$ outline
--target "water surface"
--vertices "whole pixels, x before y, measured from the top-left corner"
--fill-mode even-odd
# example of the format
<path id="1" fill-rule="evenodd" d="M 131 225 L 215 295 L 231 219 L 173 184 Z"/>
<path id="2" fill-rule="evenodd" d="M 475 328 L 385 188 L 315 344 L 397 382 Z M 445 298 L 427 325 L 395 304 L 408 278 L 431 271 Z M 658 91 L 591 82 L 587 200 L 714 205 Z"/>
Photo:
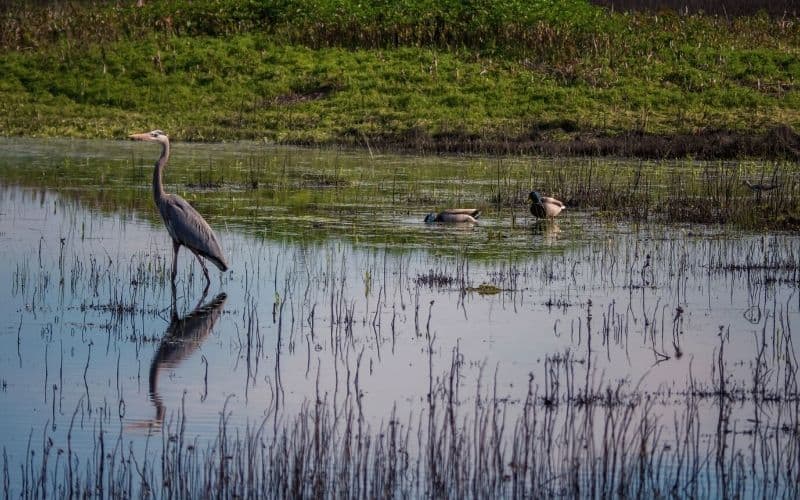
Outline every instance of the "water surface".
<path id="1" fill-rule="evenodd" d="M 99 429 L 141 451 L 184 413 L 185 434 L 202 446 L 215 442 L 222 418 L 240 431 L 269 419 L 274 429 L 318 399 L 339 408 L 355 397 L 366 422 L 378 428 L 394 412 L 410 422 L 428 408 L 432 391 L 446 383 L 456 360 L 462 405 L 487 392 L 506 402 L 510 417 L 519 412 L 531 386 L 549 404 L 613 387 L 628 397 L 652 396 L 658 417 L 669 423 L 688 392 L 713 395 L 722 385 L 738 403 L 729 418 L 739 433 L 756 427 L 748 401 L 754 391 L 786 397 L 797 353 L 791 338 L 800 320 L 798 257 L 800 239 L 795 233 L 752 233 L 721 226 L 614 222 L 591 213 L 567 210 L 556 222 L 533 221 L 522 206 L 506 206 L 502 193 L 526 192 L 548 160 L 376 157 L 363 153 L 275 148 L 256 144 L 206 145 L 177 144 L 165 177 L 167 188 L 188 198 L 216 229 L 232 266 L 224 276 L 212 268 L 212 287 L 204 297 L 202 272 L 187 252 L 181 251 L 175 307 L 168 280 L 172 246 L 154 208 L 149 185 L 155 150 L 137 143 L 3 139 L 0 151 L 0 280 L 9 285 L 0 290 L 0 393 L 2 446 L 13 466 L 47 438 L 81 456 L 96 448 Z M 478 226 L 425 226 L 423 214 L 447 205 L 477 205 L 485 211 Z M 699 408 L 708 433 L 718 424 L 718 411 L 711 396 Z M 769 373 L 757 389 L 752 381 L 762 364 Z"/>

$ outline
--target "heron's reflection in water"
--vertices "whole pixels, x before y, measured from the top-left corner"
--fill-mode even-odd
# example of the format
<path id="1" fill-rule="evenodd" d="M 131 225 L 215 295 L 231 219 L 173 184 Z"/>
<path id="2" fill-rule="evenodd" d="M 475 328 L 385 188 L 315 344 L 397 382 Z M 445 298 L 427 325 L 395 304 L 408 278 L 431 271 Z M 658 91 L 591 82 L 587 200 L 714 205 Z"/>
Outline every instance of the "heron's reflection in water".
<path id="1" fill-rule="evenodd" d="M 191 312 L 183 317 L 178 317 L 173 307 L 171 323 L 167 329 L 156 353 L 151 363 L 149 373 L 149 397 L 156 409 L 156 415 L 152 420 L 140 421 L 133 424 L 134 428 L 157 430 L 161 428 L 166 412 L 166 407 L 158 389 L 159 376 L 166 370 L 175 368 L 197 350 L 212 331 L 215 324 L 220 315 L 227 297 L 225 293 L 221 293 L 204 305 L 199 305 Z"/>

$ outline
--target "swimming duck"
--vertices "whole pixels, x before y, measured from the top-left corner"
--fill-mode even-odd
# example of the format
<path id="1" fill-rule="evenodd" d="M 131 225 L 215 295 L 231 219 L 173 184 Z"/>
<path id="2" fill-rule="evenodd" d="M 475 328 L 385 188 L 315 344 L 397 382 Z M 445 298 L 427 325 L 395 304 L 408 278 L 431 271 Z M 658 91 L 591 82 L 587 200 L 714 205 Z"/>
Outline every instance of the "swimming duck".
<path id="1" fill-rule="evenodd" d="M 448 209 L 437 213 L 430 213 L 425 216 L 424 222 L 429 224 L 432 223 L 477 223 L 477 219 L 480 214 L 480 210 L 476 209 Z"/>
<path id="2" fill-rule="evenodd" d="M 564 203 L 554 198 L 540 196 L 538 192 L 533 191 L 529 194 L 528 199 L 531 203 L 530 210 L 531 214 L 538 218 L 555 218 L 565 207 Z"/>

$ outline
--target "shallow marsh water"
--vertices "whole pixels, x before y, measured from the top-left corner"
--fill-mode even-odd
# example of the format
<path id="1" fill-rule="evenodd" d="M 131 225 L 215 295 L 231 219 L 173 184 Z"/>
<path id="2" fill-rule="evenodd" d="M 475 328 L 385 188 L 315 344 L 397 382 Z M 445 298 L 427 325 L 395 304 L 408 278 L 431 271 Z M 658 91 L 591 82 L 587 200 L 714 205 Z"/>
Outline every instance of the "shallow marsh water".
<path id="1" fill-rule="evenodd" d="M 356 408 L 361 420 L 376 430 L 396 419 L 416 430 L 438 396 L 452 391 L 455 371 L 458 404 L 465 408 L 491 401 L 511 420 L 530 410 L 525 398 L 534 390 L 536 404 L 548 409 L 607 401 L 608 406 L 647 398 L 665 429 L 663 439 L 681 440 L 673 423 L 690 397 L 696 398 L 700 441 L 711 441 L 719 427 L 723 405 L 727 432 L 740 435 L 734 449 L 753 450 L 758 428 L 776 434 L 787 421 L 785 411 L 764 410 L 759 402 L 797 402 L 795 333 L 800 321 L 800 237 L 795 233 L 752 233 L 721 226 L 620 222 L 569 209 L 557 222 L 533 222 L 522 207 L 503 203 L 526 191 L 548 165 L 547 160 L 423 159 L 268 147 L 256 144 L 208 145 L 176 144 L 164 178 L 168 189 L 189 198 L 218 232 L 233 269 L 224 276 L 212 269 L 212 286 L 205 297 L 199 267 L 181 251 L 174 319 L 169 282 L 170 242 L 153 206 L 149 181 L 156 148 L 125 142 L 57 141 L 3 139 L 0 154 L 0 281 L 0 314 L 6 320 L 0 331 L 0 433 L 13 495 L 26 488 L 19 468 L 49 440 L 85 465 L 98 448 L 98 434 L 129 444 L 140 455 L 181 433 L 197 448 L 215 447 L 224 421 L 228 433 L 244 434 L 268 421 L 274 433 L 321 400 L 337 414 Z M 452 205 L 475 205 L 485 210 L 480 226 L 425 226 L 425 212 Z M 47 467 L 65 467 L 53 457 Z"/>

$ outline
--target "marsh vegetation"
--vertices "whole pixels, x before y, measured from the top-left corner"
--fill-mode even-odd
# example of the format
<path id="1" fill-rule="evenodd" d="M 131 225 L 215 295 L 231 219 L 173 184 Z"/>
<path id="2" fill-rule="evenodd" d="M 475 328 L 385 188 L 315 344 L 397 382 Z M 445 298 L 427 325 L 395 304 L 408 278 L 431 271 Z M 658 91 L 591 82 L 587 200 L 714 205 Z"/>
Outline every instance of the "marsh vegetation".
<path id="1" fill-rule="evenodd" d="M 656 162 L 529 158 L 414 158 L 362 152 L 267 147 L 261 144 L 175 145 L 165 184 L 194 203 L 219 232 L 233 271 L 216 277 L 206 298 L 202 275 L 191 258 L 180 260 L 175 317 L 171 315 L 170 243 L 153 208 L 149 186 L 153 156 L 121 142 L 5 139 L 0 160 L 0 279 L 11 285 L 0 295 L 0 313 L 8 319 L 0 331 L 0 403 L 4 409 L 2 478 L 5 496 L 427 496 L 796 496 L 800 468 L 798 361 L 793 339 L 800 317 L 798 236 L 775 222 L 780 214 L 796 214 L 797 167 L 782 162 Z M 463 204 L 478 205 L 484 212 L 477 227 L 426 226 L 421 219 L 429 210 Z M 523 203 L 532 185 L 567 200 L 569 209 L 554 222 L 533 221 Z M 675 208 L 678 200 L 705 200 L 708 212 Z M 776 187 L 754 192 L 746 182 Z"/>
<path id="2" fill-rule="evenodd" d="M 1 2 L 0 10 L 0 279 L 0 431 L 2 495 L 6 498 L 87 497 L 225 498 L 518 497 L 798 497 L 800 481 L 800 395 L 794 334 L 800 321 L 800 159 L 798 71 L 800 28 L 795 12 L 709 11 L 701 0 L 677 13 L 657 8 L 628 11 L 629 2 L 529 1 L 458 2 L 166 0 L 145 2 Z M 193 258 L 181 256 L 175 289 L 170 285 L 171 244 L 153 205 L 150 183 L 156 151 L 111 139 L 154 128 L 166 129 L 174 141 L 165 187 L 190 201 L 219 233 L 232 270 L 213 274 L 210 293 Z M 532 189 L 567 202 L 557 220 L 534 220 L 524 202 Z M 477 225 L 423 224 L 425 213 L 470 206 L 482 211 Z"/>

